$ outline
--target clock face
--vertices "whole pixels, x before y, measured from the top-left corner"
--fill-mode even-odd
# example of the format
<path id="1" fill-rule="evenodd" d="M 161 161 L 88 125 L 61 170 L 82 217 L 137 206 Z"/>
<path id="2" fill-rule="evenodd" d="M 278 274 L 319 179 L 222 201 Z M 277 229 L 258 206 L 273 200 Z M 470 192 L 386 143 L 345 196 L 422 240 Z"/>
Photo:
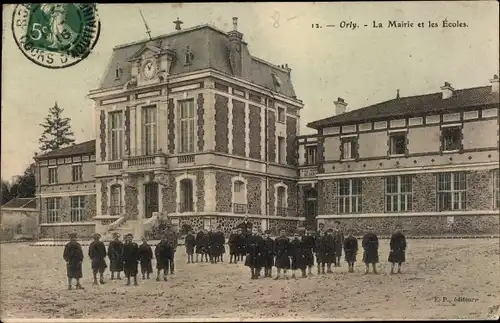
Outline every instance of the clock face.
<path id="1" fill-rule="evenodd" d="M 149 60 L 151 61 L 146 61 L 146 62 L 143 66 L 143 74 L 146 79 L 152 79 L 156 74 L 156 65 L 153 61 Z"/>

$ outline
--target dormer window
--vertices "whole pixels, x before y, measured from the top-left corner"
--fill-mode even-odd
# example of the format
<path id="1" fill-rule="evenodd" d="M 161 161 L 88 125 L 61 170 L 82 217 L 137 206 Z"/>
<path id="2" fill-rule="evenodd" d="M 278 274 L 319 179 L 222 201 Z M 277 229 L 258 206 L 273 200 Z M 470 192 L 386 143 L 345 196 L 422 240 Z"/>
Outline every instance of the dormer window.
<path id="1" fill-rule="evenodd" d="M 190 50 L 189 46 L 187 46 L 185 56 L 185 65 L 191 65 L 193 60 L 194 56 L 193 52 Z"/>
<path id="2" fill-rule="evenodd" d="M 449 127 L 443 127 L 441 131 L 442 133 L 442 151 L 448 152 L 461 150 L 462 146 L 462 134 L 461 127 L 459 126 L 451 126 Z"/>
<path id="3" fill-rule="evenodd" d="M 282 83 L 280 79 L 276 74 L 272 73 L 273 83 L 276 91 L 280 91 L 280 90 Z"/>
<path id="4" fill-rule="evenodd" d="M 115 70 L 115 79 L 120 79 L 122 75 L 122 70 L 119 64 L 117 64 Z"/>

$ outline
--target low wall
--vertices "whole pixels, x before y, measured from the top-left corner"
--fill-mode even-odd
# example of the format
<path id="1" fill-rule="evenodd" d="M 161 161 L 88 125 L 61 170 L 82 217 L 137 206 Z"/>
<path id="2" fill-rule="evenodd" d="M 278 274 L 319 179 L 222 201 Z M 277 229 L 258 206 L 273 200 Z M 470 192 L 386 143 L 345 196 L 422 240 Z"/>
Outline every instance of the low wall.
<path id="1" fill-rule="evenodd" d="M 39 211 L 21 211 L 17 210 L 1 209 L 0 234 L 0 240 L 5 241 L 14 240 L 20 238 L 34 238 L 38 236 L 38 219 Z"/>
<path id="2" fill-rule="evenodd" d="M 335 221 L 339 221 L 343 229 L 352 228 L 357 235 L 363 234 L 368 226 L 372 226 L 375 233 L 379 235 L 390 235 L 397 224 L 402 226 L 403 230 L 407 235 L 420 236 L 426 236 L 466 234 L 470 235 L 473 234 L 489 234 L 496 235 L 500 234 L 499 215 L 475 215 L 439 216 L 433 215 L 432 216 L 386 217 L 359 217 L 347 218 L 343 216 L 336 218 L 319 218 L 317 223 L 324 223 L 326 228 L 333 227 Z"/>
<path id="3" fill-rule="evenodd" d="M 44 225 L 40 225 L 40 238 L 47 239 L 68 239 L 69 233 L 74 232 L 78 233 L 78 238 L 90 238 L 95 232 L 95 223 L 87 223 L 83 224 L 76 224 Z"/>

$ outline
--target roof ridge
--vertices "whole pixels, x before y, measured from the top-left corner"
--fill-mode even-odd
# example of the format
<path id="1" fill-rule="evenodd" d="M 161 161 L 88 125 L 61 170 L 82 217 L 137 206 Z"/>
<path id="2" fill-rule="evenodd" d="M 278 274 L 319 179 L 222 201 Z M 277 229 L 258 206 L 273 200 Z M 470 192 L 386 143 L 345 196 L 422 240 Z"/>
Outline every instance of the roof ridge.
<path id="1" fill-rule="evenodd" d="M 33 201 L 34 200 L 36 200 L 36 198 L 34 198 L 30 197 L 32 198 L 27 198 L 25 199 L 30 199 L 28 202 L 20 206 L 20 208 L 22 208 Z"/>

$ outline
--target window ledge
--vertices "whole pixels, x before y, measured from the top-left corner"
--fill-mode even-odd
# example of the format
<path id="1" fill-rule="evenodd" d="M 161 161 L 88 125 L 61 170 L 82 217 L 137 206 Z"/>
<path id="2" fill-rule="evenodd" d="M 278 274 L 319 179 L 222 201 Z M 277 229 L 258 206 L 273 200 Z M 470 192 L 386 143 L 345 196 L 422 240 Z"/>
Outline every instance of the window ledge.
<path id="1" fill-rule="evenodd" d="M 390 154 L 389 157 L 404 157 L 405 156 L 404 152 L 403 154 Z"/>
<path id="2" fill-rule="evenodd" d="M 348 158 L 344 159 L 342 159 L 340 160 L 344 162 L 345 161 L 355 161 L 355 158 Z"/>
<path id="3" fill-rule="evenodd" d="M 279 120 L 276 122 L 283 124 L 287 123 L 283 120 Z"/>
<path id="4" fill-rule="evenodd" d="M 456 149 L 454 150 L 443 150 L 442 152 L 445 154 L 457 153 L 460 152 L 460 149 Z"/>

